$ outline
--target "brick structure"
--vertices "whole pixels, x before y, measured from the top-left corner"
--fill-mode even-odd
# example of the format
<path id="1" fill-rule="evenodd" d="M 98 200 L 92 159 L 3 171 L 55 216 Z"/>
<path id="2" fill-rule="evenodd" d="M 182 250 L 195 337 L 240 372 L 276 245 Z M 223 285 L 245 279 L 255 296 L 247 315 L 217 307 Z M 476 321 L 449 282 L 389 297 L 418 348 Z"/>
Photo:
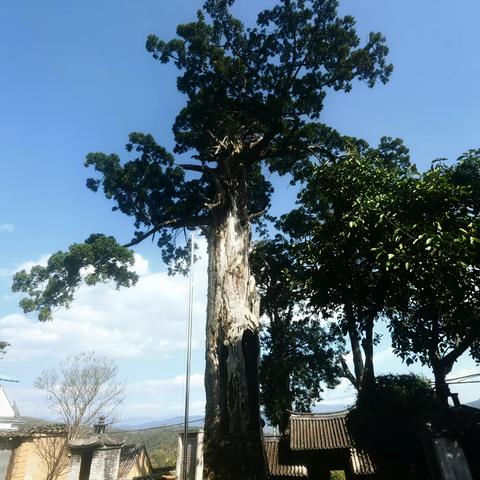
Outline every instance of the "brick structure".
<path id="1" fill-rule="evenodd" d="M 71 454 L 70 463 L 70 468 L 68 480 L 117 480 L 120 460 L 121 449 L 124 443 L 123 439 L 114 438 L 102 433 L 86 438 L 75 439 L 69 442 L 69 446 Z"/>
<path id="2" fill-rule="evenodd" d="M 69 465 L 67 454 L 65 447 L 66 441 L 66 431 L 63 425 L 55 424 L 51 425 L 23 426 L 17 430 L 0 431 L 0 449 L 2 456 L 2 468 L 0 472 L 0 479 L 17 480 L 45 480 L 51 473 L 53 468 L 56 473 L 58 480 L 67 480 Z"/>
<path id="3" fill-rule="evenodd" d="M 187 480 L 203 480 L 203 431 L 201 428 L 200 430 L 188 433 L 187 448 Z M 183 433 L 179 433 L 178 442 L 176 473 L 176 478 L 181 480 L 183 477 L 183 455 L 184 437 Z"/>
<path id="4" fill-rule="evenodd" d="M 95 434 L 85 438 L 75 439 L 69 442 L 70 456 L 70 466 L 68 480 L 130 480 L 136 477 L 150 475 L 153 471 L 152 466 L 144 445 L 124 445 L 123 439 L 105 433 L 105 423 L 101 420 L 95 427 Z"/>

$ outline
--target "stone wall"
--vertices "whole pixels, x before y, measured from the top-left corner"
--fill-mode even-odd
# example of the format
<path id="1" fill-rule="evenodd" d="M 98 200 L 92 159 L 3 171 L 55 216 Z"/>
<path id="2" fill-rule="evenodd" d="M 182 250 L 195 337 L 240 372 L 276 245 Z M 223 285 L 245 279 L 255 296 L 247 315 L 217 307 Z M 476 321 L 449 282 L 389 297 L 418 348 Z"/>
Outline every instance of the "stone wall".
<path id="1" fill-rule="evenodd" d="M 42 436 L 34 438 L 26 439 L 20 442 L 15 449 L 12 456 L 10 470 L 11 474 L 9 480 L 46 480 L 50 472 L 49 464 L 51 464 L 57 458 L 58 464 L 56 480 L 67 480 L 68 472 L 68 458 L 65 452 L 61 453 L 61 446 L 64 441 L 64 437 Z M 56 454 L 60 455 L 58 460 Z"/>
<path id="2" fill-rule="evenodd" d="M 117 480 L 120 456 L 120 448 L 101 447 L 94 450 L 91 461 L 89 480 Z M 82 451 L 75 451 L 71 453 L 70 470 L 68 480 L 78 480 L 81 468 Z"/>

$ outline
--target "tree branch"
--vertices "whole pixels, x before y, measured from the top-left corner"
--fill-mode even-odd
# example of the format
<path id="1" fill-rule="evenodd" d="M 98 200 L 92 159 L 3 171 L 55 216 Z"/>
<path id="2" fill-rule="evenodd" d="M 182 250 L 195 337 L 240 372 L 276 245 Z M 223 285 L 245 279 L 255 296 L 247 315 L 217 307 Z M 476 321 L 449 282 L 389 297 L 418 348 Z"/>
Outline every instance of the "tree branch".
<path id="1" fill-rule="evenodd" d="M 464 353 L 470 348 L 471 344 L 471 337 L 467 336 L 458 343 L 457 346 L 441 359 L 442 364 L 447 367 L 452 364 Z"/>
<path id="2" fill-rule="evenodd" d="M 191 218 L 184 221 L 180 221 L 172 219 L 162 222 L 152 228 L 146 232 L 138 236 L 134 239 L 127 243 L 122 245 L 125 248 L 129 248 L 135 246 L 139 244 L 144 240 L 153 235 L 157 232 L 164 228 L 168 227 L 177 229 L 178 228 L 182 228 L 203 227 L 208 225 L 208 217 L 203 216 L 201 217 Z"/>
<path id="3" fill-rule="evenodd" d="M 354 388 L 358 389 L 358 384 L 357 380 L 349 368 L 343 356 L 340 356 L 340 362 L 342 366 L 343 374 L 344 377 L 349 380 L 354 387 Z"/>

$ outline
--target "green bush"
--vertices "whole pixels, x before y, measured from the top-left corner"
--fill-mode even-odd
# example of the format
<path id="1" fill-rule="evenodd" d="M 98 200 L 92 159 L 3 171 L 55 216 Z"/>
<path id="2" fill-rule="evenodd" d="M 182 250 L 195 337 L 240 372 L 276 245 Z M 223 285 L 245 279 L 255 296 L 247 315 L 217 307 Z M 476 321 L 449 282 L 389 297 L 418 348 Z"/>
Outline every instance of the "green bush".
<path id="1" fill-rule="evenodd" d="M 398 473 L 403 470 L 407 478 L 422 478 L 416 474 L 423 468 L 424 458 L 419 433 L 426 418 L 432 415 L 436 410 L 437 406 L 434 399 L 434 393 L 429 381 L 423 377 L 412 374 L 398 375 L 389 374 L 377 377 L 375 385 L 370 389 L 359 394 L 356 404 L 350 413 L 347 420 L 349 429 L 358 448 L 366 450 L 380 468 L 387 468 Z"/>

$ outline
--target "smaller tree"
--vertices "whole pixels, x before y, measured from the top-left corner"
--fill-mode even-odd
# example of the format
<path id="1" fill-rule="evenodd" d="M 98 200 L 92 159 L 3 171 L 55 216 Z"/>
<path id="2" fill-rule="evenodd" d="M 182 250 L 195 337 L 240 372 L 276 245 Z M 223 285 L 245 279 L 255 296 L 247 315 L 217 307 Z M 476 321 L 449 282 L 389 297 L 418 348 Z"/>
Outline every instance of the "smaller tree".
<path id="1" fill-rule="evenodd" d="M 427 478 L 428 474 L 424 460 L 424 453 L 419 432 L 426 419 L 437 411 L 432 388 L 428 379 L 412 374 L 388 374 L 377 376 L 375 384 L 372 389 L 361 391 L 354 406 L 347 418 L 348 428 L 358 449 L 366 451 L 375 461 L 380 478 L 396 479 L 405 478 Z"/>
<path id="2" fill-rule="evenodd" d="M 112 359 L 105 356 L 98 355 L 94 351 L 77 354 L 69 357 L 57 367 L 49 370 L 44 370 L 40 376 L 35 379 L 34 386 L 47 393 L 48 408 L 65 423 L 68 429 L 68 438 L 72 439 L 84 433 L 86 429 L 94 424 L 100 416 L 104 416 L 108 422 L 113 423 L 117 417 L 118 409 L 124 398 L 124 386 L 118 379 L 118 367 Z"/>
<path id="3" fill-rule="evenodd" d="M 432 369 L 435 379 L 437 399 L 443 406 L 447 406 L 449 390 L 445 380 L 459 357 L 469 350 L 475 361 L 480 360 L 480 297 L 479 293 L 480 253 L 480 212 L 478 206 L 480 160 L 479 151 L 471 151 L 459 158 L 458 162 L 452 166 L 447 166 L 441 161 L 434 162 L 433 167 L 417 178 L 406 179 L 398 187 L 396 197 L 390 197 L 391 204 L 390 208 L 396 212 L 397 227 L 391 236 L 376 247 L 380 258 L 397 288 L 391 290 L 390 328 L 395 352 L 408 364 L 418 361 Z"/>
<path id="4" fill-rule="evenodd" d="M 386 213 L 383 207 L 384 199 L 395 195 L 397 184 L 401 178 L 410 176 L 413 171 L 407 149 L 399 139 L 383 137 L 377 149 L 370 148 L 366 142 L 354 139 L 337 139 L 338 147 L 329 158 L 318 158 L 319 162 L 303 168 L 304 183 L 298 197 L 298 208 L 283 217 L 279 223 L 280 228 L 292 243 L 292 264 L 295 277 L 311 307 L 321 311 L 325 318 L 337 318 L 337 324 L 349 339 L 354 367 L 353 373 L 342 358 L 343 373 L 357 390 L 374 385 L 374 373 L 373 357 L 376 338 L 374 330 L 375 323 L 383 313 L 391 282 L 388 273 L 378 259 L 375 248 L 392 228 L 391 223 L 383 221 Z"/>
<path id="5" fill-rule="evenodd" d="M 338 359 L 344 352 L 344 343 L 339 330 L 334 327 L 329 329 L 323 327 L 318 316 L 307 308 L 302 289 L 298 283 L 293 282 L 291 269 L 293 260 L 288 246 L 280 236 L 273 240 L 258 243 L 251 258 L 252 267 L 261 296 L 261 312 L 266 320 L 262 324 L 262 351 L 260 369 L 261 399 L 265 414 L 272 425 L 278 426 L 282 433 L 287 429 L 290 410 L 309 412 L 312 404 L 320 400 L 325 387 L 332 388 L 337 385 L 341 372 Z"/>

